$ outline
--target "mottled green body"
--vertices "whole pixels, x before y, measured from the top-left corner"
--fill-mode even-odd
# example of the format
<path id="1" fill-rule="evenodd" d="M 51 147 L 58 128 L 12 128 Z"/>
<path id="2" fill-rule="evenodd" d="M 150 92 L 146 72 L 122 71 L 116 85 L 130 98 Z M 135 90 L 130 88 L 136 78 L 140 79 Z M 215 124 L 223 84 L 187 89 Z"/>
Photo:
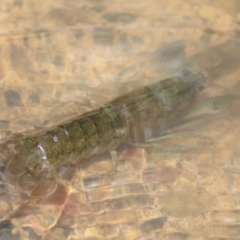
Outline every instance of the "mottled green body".
<path id="1" fill-rule="evenodd" d="M 201 75 L 187 74 L 186 76 L 170 78 L 144 87 L 131 92 L 117 98 L 105 105 L 100 109 L 94 110 L 82 115 L 77 119 L 43 133 L 32 136 L 25 136 L 21 138 L 19 143 L 16 148 L 16 153 L 10 162 L 8 169 L 12 175 L 17 176 L 27 172 L 39 179 L 46 178 L 46 171 L 59 163 L 76 161 L 77 159 L 86 158 L 92 155 L 116 148 L 122 142 L 133 144 L 146 142 L 152 138 L 160 135 L 162 130 L 181 120 L 200 89 L 202 90 L 204 77 Z"/>

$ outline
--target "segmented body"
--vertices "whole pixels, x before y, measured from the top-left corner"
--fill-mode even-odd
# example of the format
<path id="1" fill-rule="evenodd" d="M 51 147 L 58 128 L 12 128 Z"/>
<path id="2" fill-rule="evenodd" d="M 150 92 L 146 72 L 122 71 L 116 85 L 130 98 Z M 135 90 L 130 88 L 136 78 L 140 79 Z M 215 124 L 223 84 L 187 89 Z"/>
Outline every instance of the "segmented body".
<path id="1" fill-rule="evenodd" d="M 200 74 L 187 74 L 184 76 L 176 77 L 160 81 L 133 91 L 115 99 L 96 110 L 91 111 L 68 123 L 59 126 L 46 132 L 32 136 L 23 136 L 16 147 L 16 153 L 11 160 L 8 167 L 9 172 L 13 175 L 17 176 L 27 172 L 39 179 L 46 179 L 46 172 L 51 168 L 59 163 L 76 161 L 78 159 L 86 158 L 92 155 L 116 148 L 122 142 L 133 144 L 138 143 L 145 143 L 150 139 L 161 134 L 161 130 L 165 129 L 183 118 L 187 110 L 195 98 L 198 92 L 202 90 L 203 86 L 204 76 Z"/>

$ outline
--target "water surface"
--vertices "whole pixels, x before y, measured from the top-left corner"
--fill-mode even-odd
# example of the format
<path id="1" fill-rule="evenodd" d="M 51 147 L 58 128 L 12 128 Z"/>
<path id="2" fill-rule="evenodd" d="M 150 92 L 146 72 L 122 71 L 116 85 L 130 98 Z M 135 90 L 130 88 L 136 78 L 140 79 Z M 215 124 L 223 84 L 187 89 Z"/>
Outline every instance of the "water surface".
<path id="1" fill-rule="evenodd" d="M 116 96 L 157 80 L 181 74 L 184 69 L 205 74 L 208 78 L 209 84 L 198 104 L 187 118 L 195 117 L 192 121 L 187 120 L 181 125 L 169 130 L 164 138 L 155 139 L 147 146 L 132 147 L 124 145 L 117 149 L 118 159 L 117 172 L 109 175 L 108 172 L 112 165 L 110 153 L 88 159 L 84 165 L 63 165 L 56 189 L 48 195 L 44 194 L 40 197 L 26 196 L 20 188 L 26 186 L 26 180 L 19 180 L 17 185 L 6 177 L 5 160 L 1 162 L 0 215 L 1 222 L 0 235 L 8 239 L 159 239 L 239 239 L 240 206 L 239 123 L 239 33 L 240 4 L 238 0 L 222 1 L 175 0 L 170 2 L 149 0 L 134 1 L 63 1 L 2 0 L 0 6 L 0 81 L 0 121 L 0 127 L 3 140 L 7 130 L 16 133 L 32 132 L 59 124 L 62 120 L 67 119 L 98 107 Z"/>

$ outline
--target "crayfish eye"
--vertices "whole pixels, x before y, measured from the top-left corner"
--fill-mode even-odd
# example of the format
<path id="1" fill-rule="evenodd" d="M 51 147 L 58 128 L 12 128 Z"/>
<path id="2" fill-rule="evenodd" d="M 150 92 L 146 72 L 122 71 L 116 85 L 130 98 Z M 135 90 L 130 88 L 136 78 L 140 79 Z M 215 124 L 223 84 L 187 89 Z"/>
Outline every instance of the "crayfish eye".
<path id="1" fill-rule="evenodd" d="M 189 76 L 191 73 L 192 72 L 188 69 L 183 69 L 182 72 L 183 76 Z"/>
<path id="2" fill-rule="evenodd" d="M 204 83 L 203 81 L 197 81 L 195 84 L 194 88 L 196 92 L 202 92 L 204 89 L 205 88 Z"/>

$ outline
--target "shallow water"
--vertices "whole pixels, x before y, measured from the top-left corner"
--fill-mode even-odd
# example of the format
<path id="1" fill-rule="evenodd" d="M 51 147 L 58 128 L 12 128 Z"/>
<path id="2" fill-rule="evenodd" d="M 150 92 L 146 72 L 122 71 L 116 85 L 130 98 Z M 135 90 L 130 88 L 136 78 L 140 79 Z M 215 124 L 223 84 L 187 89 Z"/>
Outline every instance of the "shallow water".
<path id="1" fill-rule="evenodd" d="M 154 81 L 181 74 L 184 69 L 203 74 L 208 77 L 208 87 L 204 90 L 198 103 L 182 124 L 166 131 L 165 136 L 153 140 L 147 145 L 137 147 L 122 145 L 117 149 L 118 167 L 114 174 L 107 173 L 112 166 L 111 157 L 109 153 L 87 159 L 83 164 L 61 166 L 57 185 L 53 192 L 48 186 L 35 190 L 39 195 L 26 196 L 22 189 L 29 187 L 23 177 L 16 182 L 6 177 L 5 165 L 9 159 L 1 161 L 0 216 L 0 238 L 15 239 L 172 239 L 239 239 L 240 205 L 239 172 L 239 104 L 239 36 L 240 2 L 236 0 L 224 1 L 175 0 L 170 2 L 148 0 L 135 2 L 125 1 L 52 1 L 2 0 L 0 6 L 0 54 L 0 89 L 2 93 L 0 97 L 0 122 L 1 142 L 5 143 L 6 133 L 9 129 L 12 133 L 32 133 L 60 123 L 65 120 L 95 108 L 121 94 Z M 3 155 L 7 154 L 3 144 L 1 148 Z M 52 193 L 46 195 L 46 188 Z"/>

